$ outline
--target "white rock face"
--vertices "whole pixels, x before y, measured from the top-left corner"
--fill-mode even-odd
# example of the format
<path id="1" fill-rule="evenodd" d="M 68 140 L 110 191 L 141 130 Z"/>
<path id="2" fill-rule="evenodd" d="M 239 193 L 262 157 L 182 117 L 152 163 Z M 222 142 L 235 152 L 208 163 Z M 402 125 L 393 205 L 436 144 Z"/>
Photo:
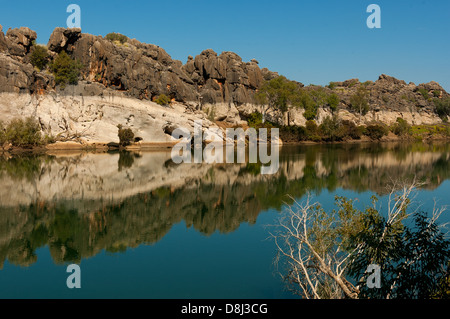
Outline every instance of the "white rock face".
<path id="1" fill-rule="evenodd" d="M 152 102 L 112 95 L 108 97 L 100 96 L 65 96 L 53 94 L 45 95 L 36 95 L 9 93 L 0 93 L 0 121 L 5 123 L 15 118 L 34 117 L 39 121 L 44 132 L 50 135 L 62 137 L 69 140 L 78 138 L 85 144 L 119 142 L 117 125 L 121 125 L 132 129 L 136 137 L 142 138 L 142 143 L 172 143 L 176 141 L 165 128 L 167 127 L 188 129 L 192 134 L 194 127 L 194 121 L 202 121 L 203 129 L 207 137 L 218 135 L 212 131 L 221 129 L 216 125 L 205 119 L 203 113 L 197 114 L 188 112 L 185 106 L 177 104 L 168 107 L 164 107 Z"/>

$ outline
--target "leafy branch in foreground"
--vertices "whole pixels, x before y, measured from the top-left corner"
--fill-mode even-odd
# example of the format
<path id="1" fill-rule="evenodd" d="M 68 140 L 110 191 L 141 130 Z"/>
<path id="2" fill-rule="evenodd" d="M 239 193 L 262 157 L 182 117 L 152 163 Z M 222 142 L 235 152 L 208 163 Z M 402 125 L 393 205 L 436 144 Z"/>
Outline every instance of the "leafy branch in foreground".
<path id="1" fill-rule="evenodd" d="M 363 210 L 356 209 L 354 201 L 343 197 L 336 197 L 337 210 L 326 212 L 319 203 L 312 203 L 309 195 L 305 202 L 288 206 L 280 221 L 276 232 L 272 234 L 278 251 L 276 263 L 281 268 L 280 273 L 290 290 L 304 298 L 325 299 L 349 298 L 353 299 L 368 298 L 429 298 L 448 295 L 444 284 L 448 281 L 448 262 L 450 255 L 449 242 L 437 224 L 437 219 L 445 209 L 434 209 L 430 218 L 425 212 L 410 211 L 413 192 L 419 184 L 414 183 L 392 190 L 388 198 L 387 211 L 383 212 L 378 206 L 378 197 L 372 196 L 372 205 Z M 381 288 L 369 288 L 367 283 L 369 275 L 368 266 L 374 264 L 379 265 L 381 270 Z M 414 223 L 410 225 L 411 218 Z"/>

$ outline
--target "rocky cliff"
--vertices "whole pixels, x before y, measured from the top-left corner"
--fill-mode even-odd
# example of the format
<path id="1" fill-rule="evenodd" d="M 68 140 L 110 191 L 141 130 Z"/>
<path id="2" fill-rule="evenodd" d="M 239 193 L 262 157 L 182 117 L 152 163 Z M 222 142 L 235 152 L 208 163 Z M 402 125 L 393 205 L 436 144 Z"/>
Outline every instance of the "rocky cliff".
<path id="1" fill-rule="evenodd" d="M 33 43 L 37 37 L 36 33 L 28 28 L 10 29 L 4 34 L 0 27 L 0 120 L 6 121 L 12 118 L 32 115 L 39 119 L 43 130 L 53 135 L 76 136 L 87 142 L 114 142 L 118 124 L 130 125 L 139 132 L 151 128 L 147 141 L 156 142 L 170 142 L 166 127 L 184 126 L 193 127 L 188 123 L 194 119 L 211 119 L 209 126 L 216 127 L 213 121 L 225 121 L 232 125 L 241 125 L 252 112 L 261 110 L 261 106 L 256 103 L 255 96 L 265 80 L 271 80 L 279 74 L 260 68 L 256 59 L 245 63 L 236 53 L 224 52 L 219 55 L 212 50 L 206 50 L 196 57 L 189 56 L 186 63 L 172 59 L 165 50 L 155 45 L 142 43 L 134 39 L 129 39 L 124 43 L 109 40 L 104 37 L 81 33 L 80 29 L 55 28 L 46 46 L 51 60 L 64 50 L 83 65 L 79 84 L 62 89 L 56 84 L 54 75 L 47 70 L 41 71 L 31 65 L 30 60 Z M 438 98 L 449 97 L 448 93 L 437 83 L 415 85 L 382 74 L 377 81 L 363 84 L 356 79 L 334 83 L 333 88 L 320 88 L 328 93 L 333 92 L 339 96 L 339 116 L 349 120 L 367 123 L 375 120 L 389 124 L 402 117 L 412 124 L 433 124 L 442 122 L 434 111 L 434 103 L 424 92 Z M 370 93 L 370 111 L 363 118 L 349 108 L 351 97 L 362 84 Z M 285 125 L 304 125 L 306 121 L 301 108 L 292 108 L 285 114 L 272 110 L 267 116 L 273 121 Z M 152 102 L 161 94 L 169 96 L 172 101 L 172 108 L 163 109 Z M 328 107 L 320 107 L 316 119 L 319 123 L 332 112 Z M 306 90 L 315 90 L 316 86 L 308 86 Z"/>

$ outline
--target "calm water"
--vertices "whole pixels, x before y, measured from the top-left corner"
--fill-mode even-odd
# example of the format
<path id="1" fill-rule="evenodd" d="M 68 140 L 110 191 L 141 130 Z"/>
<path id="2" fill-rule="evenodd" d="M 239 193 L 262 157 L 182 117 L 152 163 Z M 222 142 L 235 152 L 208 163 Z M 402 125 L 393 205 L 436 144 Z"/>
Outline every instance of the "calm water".
<path id="1" fill-rule="evenodd" d="M 385 195 L 390 181 L 416 178 L 428 182 L 415 199 L 428 211 L 433 205 L 433 198 L 437 199 L 440 205 L 450 205 L 450 144 L 387 145 L 332 145 L 284 147 L 280 154 L 280 170 L 276 175 L 260 176 L 258 164 L 223 164 L 219 165 L 195 164 L 173 165 L 167 152 L 98 154 L 88 153 L 60 153 L 29 157 L 0 157 L 0 298 L 293 298 L 285 289 L 272 264 L 276 251 L 267 226 L 275 223 L 280 212 L 289 200 L 288 194 L 301 200 L 309 190 L 326 209 L 332 209 L 335 194 L 357 198 L 360 205 L 368 204 L 371 194 Z M 66 285 L 66 266 L 73 263 L 80 264 L 82 289 L 69 290 Z M 450 221 L 449 214 L 442 217 L 441 222 Z"/>

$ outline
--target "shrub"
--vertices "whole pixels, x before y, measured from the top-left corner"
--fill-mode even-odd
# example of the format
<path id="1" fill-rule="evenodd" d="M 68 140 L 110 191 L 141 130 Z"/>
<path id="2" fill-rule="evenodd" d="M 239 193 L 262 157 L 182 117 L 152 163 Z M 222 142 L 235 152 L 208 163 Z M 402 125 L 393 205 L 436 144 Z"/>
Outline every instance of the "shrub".
<path id="1" fill-rule="evenodd" d="M 380 140 L 383 136 L 387 135 L 387 131 L 385 127 L 382 125 L 377 124 L 367 125 L 365 132 L 363 133 L 374 140 Z"/>
<path id="2" fill-rule="evenodd" d="M 327 102 L 333 112 L 337 110 L 340 100 L 340 99 L 338 95 L 333 93 L 327 97 Z"/>
<path id="3" fill-rule="evenodd" d="M 5 133 L 4 140 L 10 142 L 13 146 L 20 147 L 26 147 L 37 146 L 42 144 L 42 138 L 39 123 L 34 119 L 30 117 L 25 119 L 26 120 L 20 119 L 12 120 L 6 128 Z"/>
<path id="4" fill-rule="evenodd" d="M 341 122 L 342 128 L 343 126 L 343 131 L 345 136 L 348 136 L 353 139 L 357 140 L 361 139 L 362 133 L 363 135 L 363 129 L 362 131 L 361 127 L 357 127 L 353 122 L 346 120 L 345 120 Z"/>
<path id="5" fill-rule="evenodd" d="M 446 97 L 448 98 L 439 99 L 435 98 L 434 101 L 435 107 L 435 111 L 438 116 L 445 121 L 446 121 L 448 116 L 450 116 L 450 97 Z"/>
<path id="6" fill-rule="evenodd" d="M 423 88 L 419 88 L 418 91 L 427 101 L 429 98 L 429 94 L 428 90 L 427 90 Z"/>
<path id="7" fill-rule="evenodd" d="M 298 105 L 304 109 L 305 109 L 304 116 L 307 120 L 313 120 L 317 117 L 318 104 L 310 93 L 306 90 L 302 90 L 298 98 Z M 317 95 L 316 98 L 317 100 Z"/>
<path id="8" fill-rule="evenodd" d="M 131 129 L 129 128 L 123 128 L 123 126 L 122 125 L 118 125 L 118 134 L 121 146 L 126 146 L 130 145 L 132 141 L 133 141 L 135 136 Z"/>
<path id="9" fill-rule="evenodd" d="M 280 130 L 280 137 L 283 141 L 284 142 L 288 142 L 292 141 L 295 142 L 307 140 L 307 135 L 306 128 L 302 126 L 282 126 Z"/>
<path id="10" fill-rule="evenodd" d="M 121 44 L 123 44 L 127 42 L 128 41 L 128 37 L 119 33 L 108 33 L 105 38 L 110 41 L 114 42 L 117 41 Z"/>
<path id="11" fill-rule="evenodd" d="M 251 127 L 255 127 L 261 124 L 262 124 L 262 119 L 263 117 L 261 113 L 257 112 L 250 114 L 247 119 L 248 125 Z"/>
<path id="12" fill-rule="evenodd" d="M 39 70 L 43 70 L 47 64 L 48 64 L 49 60 L 48 50 L 43 46 L 37 45 L 33 45 L 32 49 L 31 50 L 30 63 L 34 66 L 38 68 Z"/>
<path id="13" fill-rule="evenodd" d="M 399 136 L 408 135 L 411 133 L 411 127 L 408 123 L 408 122 L 401 118 L 397 118 L 396 124 L 393 127 L 392 132 L 397 135 Z"/>
<path id="14" fill-rule="evenodd" d="M 330 82 L 328 86 L 327 87 L 332 90 L 335 88 L 336 88 L 337 84 L 334 82 Z"/>
<path id="15" fill-rule="evenodd" d="M 321 137 L 319 135 L 319 128 L 315 121 L 313 120 L 308 120 L 306 123 L 306 131 L 307 139 L 313 141 L 321 141 Z"/>
<path id="16" fill-rule="evenodd" d="M 50 68 L 54 75 L 56 84 L 61 86 L 63 88 L 68 84 L 77 84 L 80 73 L 82 66 L 80 62 L 73 59 L 63 50 L 55 59 L 51 64 Z"/>
<path id="17" fill-rule="evenodd" d="M 352 109 L 360 113 L 360 115 L 364 115 L 369 111 L 368 94 L 367 90 L 363 86 L 359 86 L 361 87 L 358 87 L 357 91 L 350 99 L 350 105 Z"/>
<path id="18" fill-rule="evenodd" d="M 165 106 L 169 105 L 171 101 L 169 97 L 164 94 L 159 95 L 155 100 L 155 104 L 156 103 L 160 105 Z"/>
<path id="19" fill-rule="evenodd" d="M 329 141 L 339 141 L 343 139 L 345 135 L 345 133 L 342 128 L 343 128 L 339 120 L 336 116 L 332 117 L 329 117 L 325 118 L 322 124 L 320 125 L 319 130 L 324 140 Z"/>
<path id="20" fill-rule="evenodd" d="M 441 93 L 441 91 L 439 90 L 433 90 L 433 96 L 437 98 L 440 97 Z"/>

